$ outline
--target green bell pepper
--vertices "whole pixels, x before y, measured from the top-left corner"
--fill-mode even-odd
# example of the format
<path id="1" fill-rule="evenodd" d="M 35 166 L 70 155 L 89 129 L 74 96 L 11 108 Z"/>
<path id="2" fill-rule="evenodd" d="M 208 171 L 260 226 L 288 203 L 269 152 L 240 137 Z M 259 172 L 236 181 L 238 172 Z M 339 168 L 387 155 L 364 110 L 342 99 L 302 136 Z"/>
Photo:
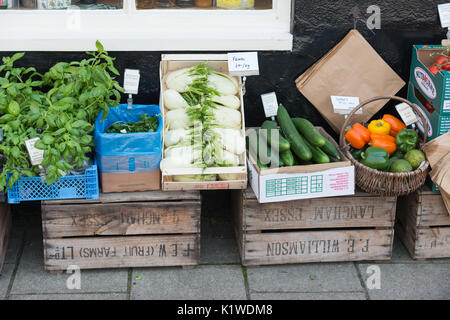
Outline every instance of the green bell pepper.
<path id="1" fill-rule="evenodd" d="M 416 148 L 417 145 L 419 140 L 418 135 L 414 130 L 410 129 L 403 129 L 397 134 L 396 139 L 396 143 L 399 151 L 406 153 Z"/>
<path id="2" fill-rule="evenodd" d="M 361 159 L 361 155 L 365 150 L 365 148 L 361 149 L 356 149 L 351 147 L 350 150 L 351 155 L 352 155 L 355 160 L 360 161 Z"/>
<path id="3" fill-rule="evenodd" d="M 384 170 L 388 168 L 389 164 L 389 154 L 385 149 L 378 147 L 370 147 L 361 154 L 362 159 L 361 163 L 370 168 L 378 170 Z"/>

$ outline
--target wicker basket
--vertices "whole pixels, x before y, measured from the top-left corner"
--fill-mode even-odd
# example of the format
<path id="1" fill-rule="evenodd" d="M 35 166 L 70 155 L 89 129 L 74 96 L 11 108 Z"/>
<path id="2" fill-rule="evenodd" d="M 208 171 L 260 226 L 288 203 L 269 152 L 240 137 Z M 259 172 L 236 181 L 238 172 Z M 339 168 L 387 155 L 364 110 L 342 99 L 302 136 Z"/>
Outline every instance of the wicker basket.
<path id="1" fill-rule="evenodd" d="M 352 117 L 358 110 L 371 103 L 378 100 L 395 100 L 406 103 L 414 109 L 424 124 L 424 141 L 427 141 L 428 124 L 418 107 L 407 100 L 396 96 L 379 96 L 363 102 L 352 111 L 348 116 L 340 132 L 340 145 L 343 152 L 353 164 L 355 167 L 355 177 L 356 185 L 368 193 L 383 196 L 400 196 L 409 194 L 415 191 L 424 185 L 428 172 L 430 166 L 428 161 L 422 166 L 413 172 L 403 173 L 394 173 L 379 171 L 368 167 L 353 158 L 349 150 L 349 145 L 345 139 L 346 128 L 350 125 L 354 125 L 351 121 Z M 423 146 L 423 143 L 420 143 L 420 150 Z"/>

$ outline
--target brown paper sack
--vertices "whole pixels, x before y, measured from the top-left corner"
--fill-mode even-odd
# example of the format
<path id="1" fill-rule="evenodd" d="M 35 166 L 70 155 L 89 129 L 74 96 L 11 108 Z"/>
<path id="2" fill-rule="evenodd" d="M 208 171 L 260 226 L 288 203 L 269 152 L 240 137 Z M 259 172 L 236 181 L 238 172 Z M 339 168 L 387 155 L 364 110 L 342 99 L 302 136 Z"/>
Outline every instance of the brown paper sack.
<path id="1" fill-rule="evenodd" d="M 431 176 L 432 181 L 438 185 L 440 189 L 442 197 L 450 215 L 450 152 L 440 159 L 435 165 L 433 169 L 430 173 L 430 178 Z"/>
<path id="2" fill-rule="evenodd" d="M 424 145 L 423 149 L 432 168 L 434 169 L 437 163 L 446 155 L 450 152 L 450 132 L 442 135 L 435 139 L 428 142 Z"/>
<path id="3" fill-rule="evenodd" d="M 360 102 L 378 96 L 393 96 L 406 84 L 377 53 L 357 30 L 351 30 L 344 39 L 296 80 L 297 88 L 318 110 L 336 132 L 340 132 L 345 120 L 345 116 L 334 112 L 330 96 L 346 96 L 359 97 Z M 355 115 L 353 119 L 357 122 L 366 122 L 388 102 L 388 100 L 381 100 L 373 103 L 364 108 L 362 115 Z"/>

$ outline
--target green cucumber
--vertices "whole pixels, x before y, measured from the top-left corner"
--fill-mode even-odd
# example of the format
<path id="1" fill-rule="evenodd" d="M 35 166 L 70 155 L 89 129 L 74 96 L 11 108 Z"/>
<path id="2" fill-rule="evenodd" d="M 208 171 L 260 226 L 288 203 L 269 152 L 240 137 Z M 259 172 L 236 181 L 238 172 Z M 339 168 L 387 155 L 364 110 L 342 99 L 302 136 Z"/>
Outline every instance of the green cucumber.
<path id="1" fill-rule="evenodd" d="M 290 150 L 279 153 L 280 154 L 280 160 L 283 162 L 284 166 L 294 166 L 295 162 L 294 156 Z"/>
<path id="2" fill-rule="evenodd" d="M 280 153 L 291 150 L 290 149 L 290 144 L 282 135 L 276 123 L 272 121 L 265 121 L 261 127 L 262 130 L 261 133 L 262 136 L 266 137 L 268 145 L 272 146 L 275 150 L 276 149 L 280 151 Z M 276 130 L 279 134 L 279 139 L 278 143 L 272 141 L 272 130 Z"/>
<path id="3" fill-rule="evenodd" d="M 259 130 L 252 131 L 249 135 L 256 135 L 256 146 L 250 143 L 250 139 L 248 135 L 246 138 L 246 142 L 249 149 L 249 153 L 253 156 L 252 157 L 257 163 L 259 167 L 263 166 L 266 170 L 269 166 L 267 165 L 271 164 L 271 166 L 282 167 L 280 158 L 278 156 L 278 151 L 272 153 L 270 146 L 267 146 L 266 141 L 262 135 L 261 137 Z M 267 148 L 267 154 L 261 157 L 260 150 L 260 144 L 265 143 Z"/>
<path id="4" fill-rule="evenodd" d="M 327 139 L 325 139 L 309 120 L 302 118 L 294 118 L 292 120 L 295 126 L 301 135 L 312 145 L 317 147 L 321 147 L 325 145 Z"/>
<path id="5" fill-rule="evenodd" d="M 307 141 L 306 142 L 306 143 L 311 150 L 312 152 L 312 158 L 315 163 L 320 164 L 330 163 L 331 161 L 331 160 L 328 155 L 319 148 L 312 145 Z"/>
<path id="6" fill-rule="evenodd" d="M 334 145 L 327 139 L 325 145 L 321 147 L 321 150 L 331 157 L 336 159 L 340 162 L 341 158 L 340 154 Z"/>
<path id="7" fill-rule="evenodd" d="M 306 143 L 305 139 L 300 135 L 290 117 L 285 107 L 280 104 L 277 114 L 279 124 L 281 128 L 287 139 L 291 145 L 291 150 L 302 160 L 306 161 L 311 160 L 312 156 L 312 152 Z"/>

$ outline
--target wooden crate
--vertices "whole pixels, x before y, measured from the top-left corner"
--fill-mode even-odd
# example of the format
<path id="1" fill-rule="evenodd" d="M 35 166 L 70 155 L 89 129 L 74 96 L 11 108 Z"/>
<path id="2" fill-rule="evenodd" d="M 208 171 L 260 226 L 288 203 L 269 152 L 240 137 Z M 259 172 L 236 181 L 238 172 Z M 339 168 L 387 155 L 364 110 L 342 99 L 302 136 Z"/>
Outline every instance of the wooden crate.
<path id="1" fill-rule="evenodd" d="M 241 156 L 240 166 L 234 167 L 219 167 L 197 168 L 166 168 L 162 170 L 162 190 L 168 191 L 183 190 L 218 190 L 245 189 L 248 183 L 247 170 L 247 163 L 245 157 L 245 152 Z M 163 54 L 160 66 L 160 84 L 161 90 L 160 101 L 160 105 L 162 109 L 163 115 L 168 111 L 164 99 L 164 92 L 167 88 L 165 80 L 169 72 L 188 67 L 192 67 L 200 63 L 207 62 L 210 67 L 216 71 L 228 74 L 228 59 L 227 54 Z M 236 174 L 236 180 L 226 180 L 190 182 L 178 182 L 174 180 L 174 176 L 187 175 L 200 175 L 202 174 L 208 175 L 219 174 Z M 240 77 L 235 77 L 239 84 L 239 92 L 238 94 L 241 104 L 239 111 L 241 112 L 241 121 L 242 139 L 245 140 L 245 119 L 243 85 Z M 166 156 L 163 150 L 162 159 Z"/>
<path id="2" fill-rule="evenodd" d="M 82 269 L 136 267 L 176 266 L 191 267 L 199 264 L 200 250 L 200 225 L 201 199 L 199 191 L 183 192 L 167 192 L 156 191 L 150 192 L 100 194 L 99 200 L 42 201 L 42 217 L 45 269 L 49 271 L 61 271 L 72 265 L 77 265 Z"/>
<path id="3" fill-rule="evenodd" d="M 396 233 L 405 246 L 413 259 L 420 260 L 435 258 L 446 258 L 450 257 L 450 216 L 445 206 L 440 194 L 433 193 L 429 187 L 424 187 L 423 189 L 407 196 L 399 197 L 397 207 L 397 212 Z"/>
<path id="4" fill-rule="evenodd" d="M 383 198 L 372 196 L 358 191 L 355 195 L 343 197 L 299 200 L 287 202 L 259 204 L 251 188 L 244 191 L 234 191 L 232 195 L 232 202 L 237 240 L 242 263 L 244 266 L 298 263 L 327 262 L 342 261 L 389 260 L 392 254 L 392 250 L 396 205 L 396 197 Z"/>
<path id="5" fill-rule="evenodd" d="M 1 273 L 6 254 L 11 225 L 11 221 L 10 208 L 8 204 L 6 203 L 0 203 L 0 273 Z"/>

